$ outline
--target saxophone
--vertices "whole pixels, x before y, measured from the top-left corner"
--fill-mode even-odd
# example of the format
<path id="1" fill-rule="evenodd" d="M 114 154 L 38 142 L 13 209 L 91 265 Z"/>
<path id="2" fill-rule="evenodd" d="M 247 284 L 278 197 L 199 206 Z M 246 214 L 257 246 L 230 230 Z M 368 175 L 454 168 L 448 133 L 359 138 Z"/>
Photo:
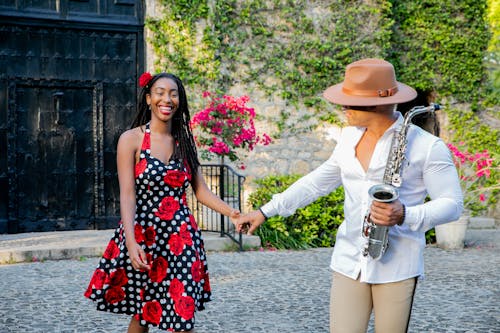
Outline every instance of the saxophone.
<path id="1" fill-rule="evenodd" d="M 416 106 L 406 113 L 403 124 L 395 133 L 393 137 L 382 184 L 373 185 L 368 191 L 370 199 L 380 202 L 392 202 L 398 199 L 399 195 L 398 189 L 402 183 L 402 168 L 407 147 L 407 134 L 413 117 L 420 114 L 428 112 L 433 112 L 441 109 L 440 104 L 432 104 L 429 106 Z M 388 239 L 389 227 L 377 225 L 370 220 L 369 208 L 364 218 L 362 232 L 363 237 L 367 239 L 363 252 L 364 257 L 369 256 L 375 260 L 377 260 L 381 258 L 388 246 Z"/>

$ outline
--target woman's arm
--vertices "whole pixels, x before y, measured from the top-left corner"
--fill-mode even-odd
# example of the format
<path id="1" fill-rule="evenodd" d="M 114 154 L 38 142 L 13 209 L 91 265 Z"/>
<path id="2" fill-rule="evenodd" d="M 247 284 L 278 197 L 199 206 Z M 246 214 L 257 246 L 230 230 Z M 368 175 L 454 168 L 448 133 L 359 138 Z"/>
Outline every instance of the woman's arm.
<path id="1" fill-rule="evenodd" d="M 196 177 L 194 177 L 195 180 L 192 184 L 193 189 L 196 197 L 199 202 L 208 207 L 218 212 L 223 215 L 230 217 L 233 223 L 236 223 L 232 220 L 239 216 L 240 212 L 236 209 L 230 206 L 219 197 L 212 192 L 207 185 L 201 171 L 199 167 Z"/>
<path id="2" fill-rule="evenodd" d="M 139 148 L 137 135 L 131 130 L 125 132 L 120 136 L 117 147 L 117 165 L 120 193 L 120 211 L 122 223 L 124 228 L 126 243 L 132 265 L 136 269 L 149 269 L 144 251 L 136 241 L 134 233 L 134 224 L 136 209 L 135 176 L 135 156 L 136 152 Z"/>

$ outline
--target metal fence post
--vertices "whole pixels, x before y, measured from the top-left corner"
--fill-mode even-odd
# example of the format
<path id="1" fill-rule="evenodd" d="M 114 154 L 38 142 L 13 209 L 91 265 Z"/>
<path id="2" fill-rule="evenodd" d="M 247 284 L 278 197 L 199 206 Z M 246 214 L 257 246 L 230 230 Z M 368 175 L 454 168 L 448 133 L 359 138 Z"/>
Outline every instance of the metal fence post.
<path id="1" fill-rule="evenodd" d="M 221 199 L 224 201 L 225 195 L 225 190 L 224 173 L 224 169 L 225 165 L 221 163 L 220 167 L 219 180 L 219 189 L 220 193 L 219 194 Z M 225 218 L 223 214 L 220 214 L 220 226 L 221 224 L 220 231 L 220 236 L 224 238 L 225 230 L 225 225 L 224 220 Z"/>

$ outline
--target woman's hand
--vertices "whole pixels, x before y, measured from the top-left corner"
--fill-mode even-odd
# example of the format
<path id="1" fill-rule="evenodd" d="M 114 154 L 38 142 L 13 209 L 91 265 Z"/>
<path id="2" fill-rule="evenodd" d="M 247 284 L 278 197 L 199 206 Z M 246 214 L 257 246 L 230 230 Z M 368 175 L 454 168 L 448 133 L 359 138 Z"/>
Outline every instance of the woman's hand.
<path id="1" fill-rule="evenodd" d="M 233 209 L 230 214 L 229 216 L 232 223 L 237 227 L 238 227 L 238 223 L 237 222 L 240 216 L 240 211 L 235 209 Z"/>
<path id="2" fill-rule="evenodd" d="M 150 268 L 148 264 L 146 254 L 140 245 L 134 240 L 135 241 L 126 242 L 127 249 L 129 254 L 129 257 L 131 261 L 131 263 L 134 269 L 142 271 L 151 269 Z"/>

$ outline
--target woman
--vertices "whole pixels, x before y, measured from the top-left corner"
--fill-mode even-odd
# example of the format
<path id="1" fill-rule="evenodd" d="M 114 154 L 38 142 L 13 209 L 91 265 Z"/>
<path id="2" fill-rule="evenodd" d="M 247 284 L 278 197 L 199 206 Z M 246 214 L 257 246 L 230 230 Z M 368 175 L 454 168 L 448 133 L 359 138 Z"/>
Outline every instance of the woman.
<path id="1" fill-rule="evenodd" d="M 189 125 L 190 118 L 185 90 L 181 81 L 173 74 L 161 73 L 153 76 L 144 72 L 139 81 L 142 88 L 137 115 L 131 129 L 121 134 L 117 149 L 117 163 L 120 192 L 121 223 L 116 230 L 91 280 L 85 295 L 96 302 L 99 310 L 133 315 L 127 332 L 147 332 L 149 325 L 157 326 L 161 329 L 176 332 L 191 332 L 194 327 L 194 312 L 204 309 L 204 303 L 210 301 L 210 288 L 205 251 L 200 232 L 186 202 L 186 189 L 190 183 L 199 202 L 232 219 L 238 218 L 239 213 L 223 201 L 208 188 L 202 175 L 194 141 Z"/>

